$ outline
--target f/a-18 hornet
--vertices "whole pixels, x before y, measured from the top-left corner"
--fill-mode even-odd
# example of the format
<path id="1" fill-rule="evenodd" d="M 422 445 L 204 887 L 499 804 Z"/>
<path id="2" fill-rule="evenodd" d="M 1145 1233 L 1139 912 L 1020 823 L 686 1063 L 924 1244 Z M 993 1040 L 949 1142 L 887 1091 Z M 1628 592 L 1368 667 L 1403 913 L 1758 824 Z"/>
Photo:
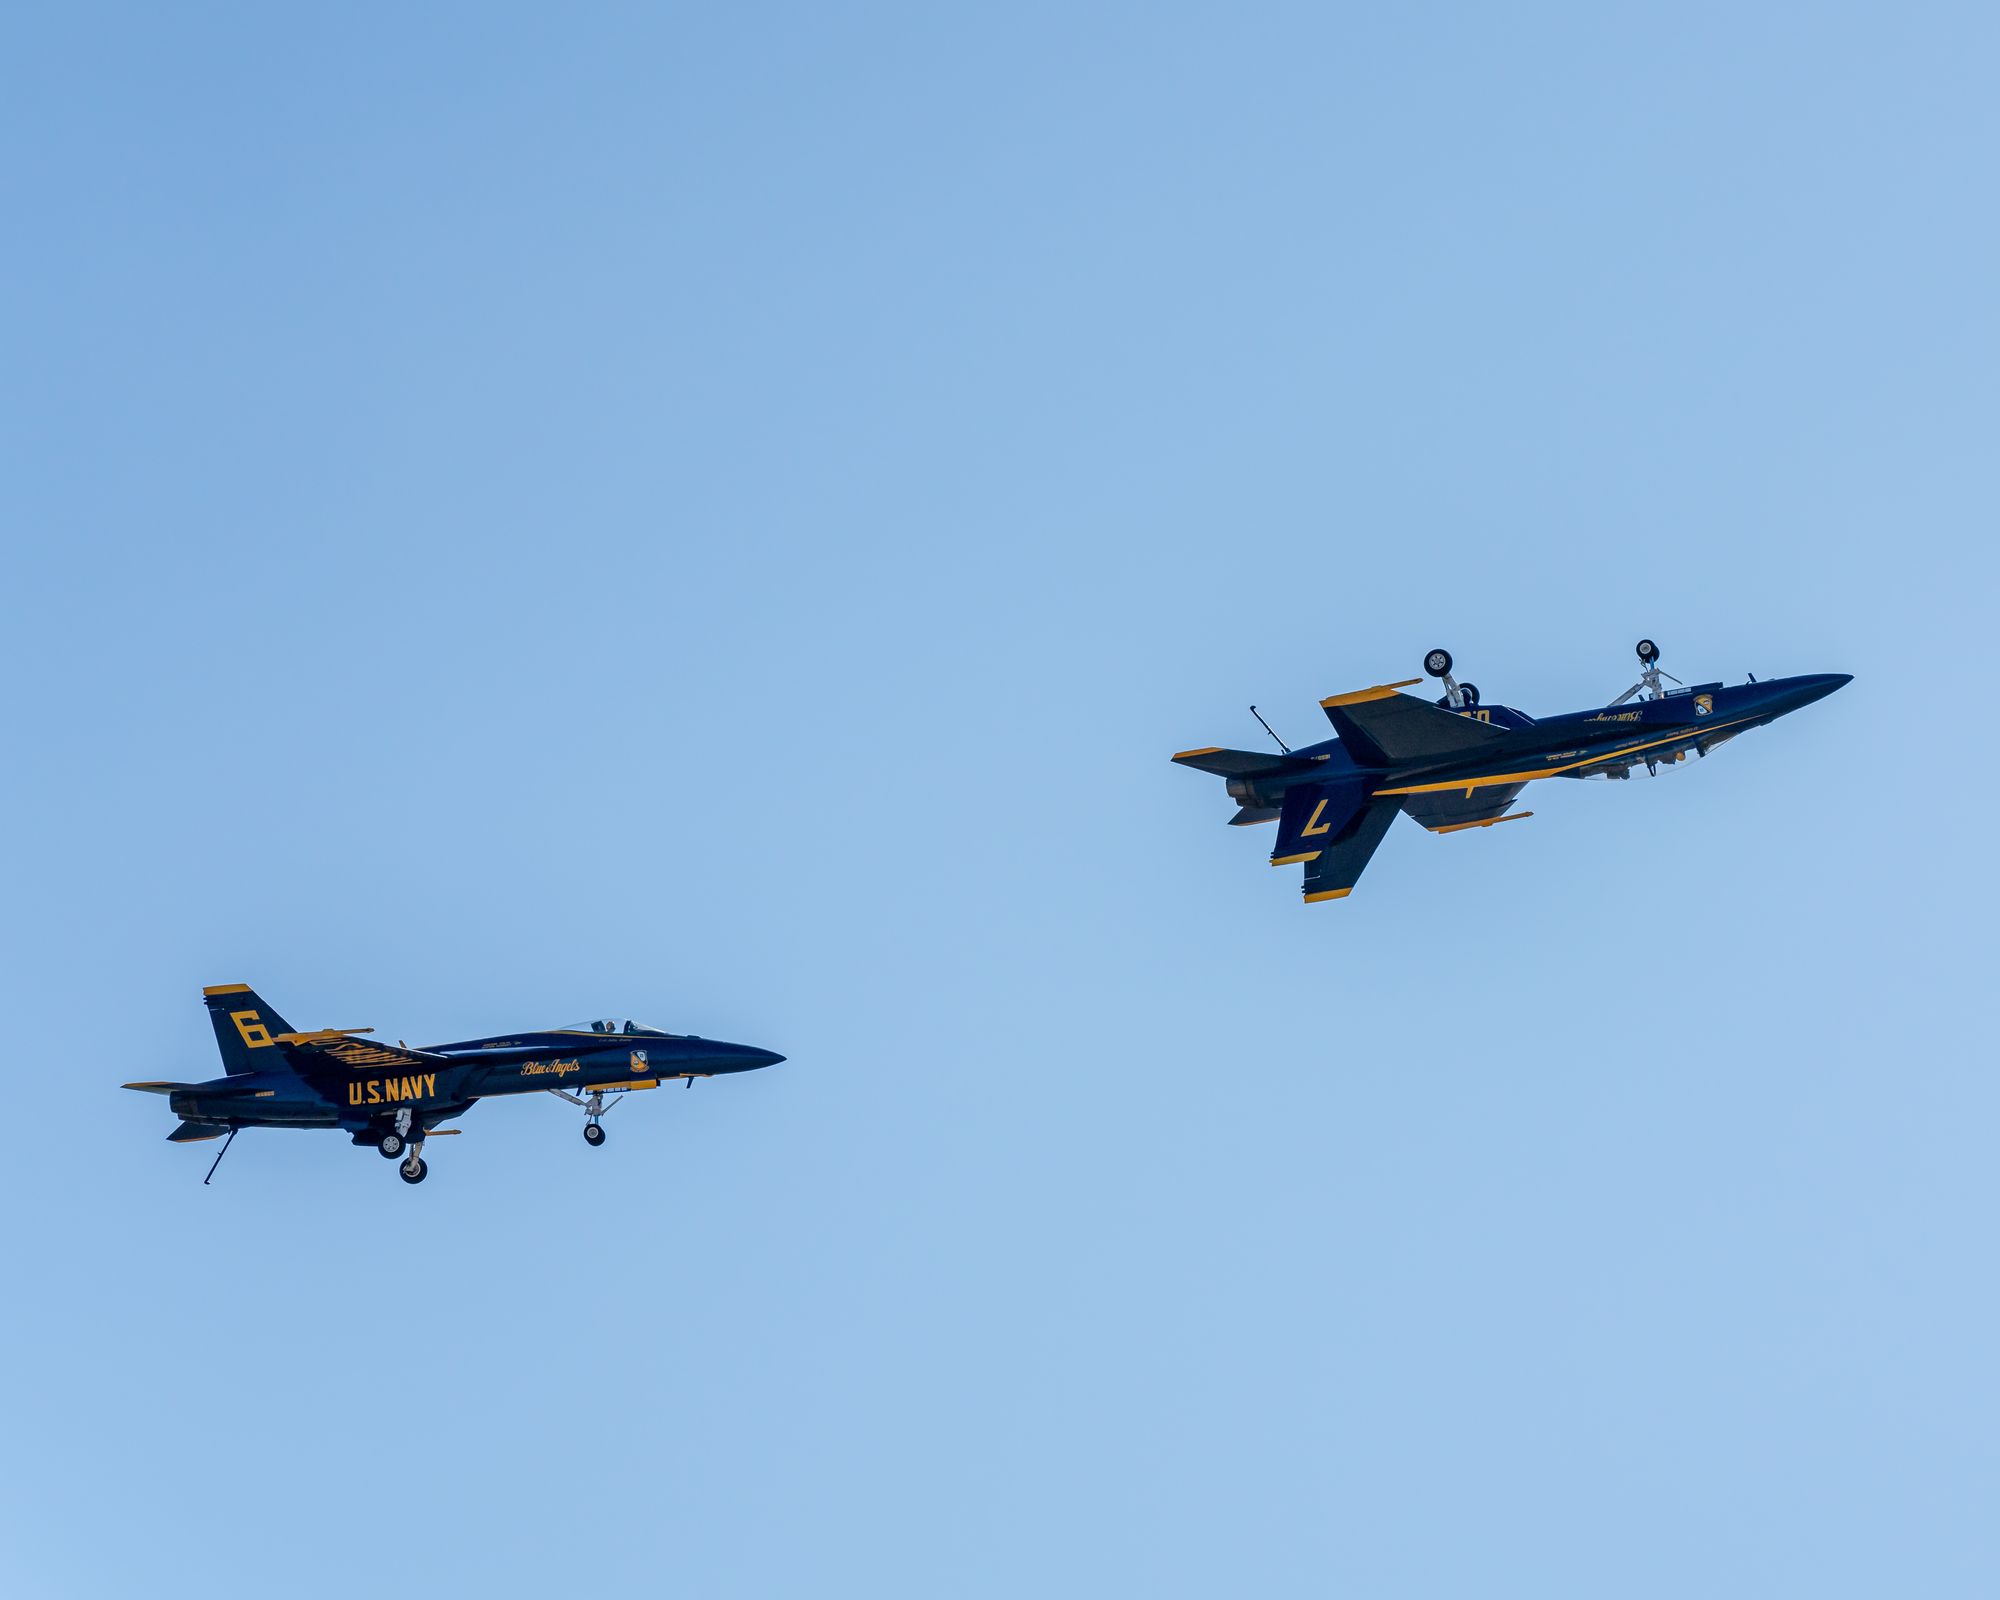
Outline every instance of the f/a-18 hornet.
<path id="1" fill-rule="evenodd" d="M 1174 762 L 1223 777 L 1238 808 L 1231 825 L 1279 824 L 1270 864 L 1304 866 L 1303 899 L 1315 903 L 1348 896 L 1395 816 L 1402 811 L 1434 834 L 1481 828 L 1533 815 L 1508 810 L 1527 782 L 1550 777 L 1627 779 L 1639 764 L 1652 774 L 1816 701 L 1851 681 L 1847 674 L 1815 674 L 1728 686 L 1718 682 L 1667 689 L 1653 640 L 1638 643 L 1641 679 L 1606 707 L 1538 720 L 1508 706 L 1482 705 L 1476 685 L 1456 682 L 1448 650 L 1429 651 L 1423 667 L 1446 691 L 1433 703 L 1397 692 L 1424 680 L 1411 679 L 1329 697 L 1321 702 L 1336 738 L 1278 755 L 1213 747 L 1178 752 Z"/>
<path id="2" fill-rule="evenodd" d="M 401 1157 L 399 1172 L 405 1183 L 421 1183 L 429 1171 L 421 1153 L 428 1137 L 460 1131 L 438 1127 L 488 1096 L 549 1092 L 584 1110 L 584 1139 L 594 1147 L 604 1144 L 603 1113 L 627 1093 L 658 1087 L 663 1082 L 746 1071 L 780 1063 L 786 1057 L 757 1047 L 679 1035 L 614 1019 L 417 1048 L 365 1040 L 370 1027 L 296 1031 L 249 987 L 237 983 L 203 990 L 226 1076 L 203 1082 L 140 1081 L 123 1087 L 168 1096 L 171 1110 L 183 1119 L 167 1138 L 186 1143 L 228 1136 L 208 1174 L 211 1178 L 235 1133 L 246 1127 L 338 1129 L 389 1159 Z"/>

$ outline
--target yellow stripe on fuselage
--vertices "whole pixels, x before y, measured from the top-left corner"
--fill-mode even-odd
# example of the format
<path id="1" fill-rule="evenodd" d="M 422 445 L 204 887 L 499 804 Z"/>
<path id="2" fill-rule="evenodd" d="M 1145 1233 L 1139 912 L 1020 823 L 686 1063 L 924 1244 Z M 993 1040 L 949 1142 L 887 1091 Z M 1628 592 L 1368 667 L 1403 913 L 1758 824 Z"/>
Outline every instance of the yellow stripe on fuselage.
<path id="1" fill-rule="evenodd" d="M 1463 777 L 1427 783 L 1383 788 L 1373 792 L 1375 796 L 1457 791 L 1532 781 L 1599 764 L 1649 749 L 1690 739 L 1690 730 L 1685 727 L 1676 733 L 1559 765 L 1540 769 L 1471 777 Z M 1712 725 L 1717 728 L 1736 726 L 1756 719 L 1746 717 Z M 1709 735 L 1705 730 L 1693 737 L 1704 738 Z"/>

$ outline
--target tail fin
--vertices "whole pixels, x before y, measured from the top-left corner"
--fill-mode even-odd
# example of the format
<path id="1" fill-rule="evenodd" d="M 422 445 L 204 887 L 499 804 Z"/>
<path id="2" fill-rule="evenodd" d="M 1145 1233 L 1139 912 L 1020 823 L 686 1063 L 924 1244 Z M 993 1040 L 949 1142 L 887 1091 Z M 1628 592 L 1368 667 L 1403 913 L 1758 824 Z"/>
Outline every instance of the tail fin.
<path id="1" fill-rule="evenodd" d="M 277 1035 L 294 1032 L 290 1024 L 246 985 L 237 984 L 206 988 L 203 993 L 226 1074 L 239 1075 L 264 1068 L 284 1066 L 282 1057 L 261 1057 L 259 1051 L 277 1046 Z"/>
<path id="2" fill-rule="evenodd" d="M 1395 799 L 1372 797 L 1367 778 L 1350 778 L 1324 784 L 1294 787 L 1286 793 L 1272 864 L 1304 864 L 1303 896 L 1308 903 L 1345 897 L 1353 888 L 1400 807 Z"/>

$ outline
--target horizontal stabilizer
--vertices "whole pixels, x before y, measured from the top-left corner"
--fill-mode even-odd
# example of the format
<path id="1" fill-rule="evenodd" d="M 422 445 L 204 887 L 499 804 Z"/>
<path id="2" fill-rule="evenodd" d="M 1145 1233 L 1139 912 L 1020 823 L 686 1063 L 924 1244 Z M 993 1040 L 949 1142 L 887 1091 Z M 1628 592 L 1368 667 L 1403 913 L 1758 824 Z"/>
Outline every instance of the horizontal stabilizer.
<path id="1" fill-rule="evenodd" d="M 1400 686 L 1388 685 L 1332 697 L 1320 702 L 1342 743 L 1360 764 L 1373 767 L 1389 767 L 1472 752 L 1506 736 L 1506 729 L 1472 715 L 1455 712 L 1395 691 Z"/>
<path id="2" fill-rule="evenodd" d="M 1281 808 L 1275 807 L 1242 806 L 1234 816 L 1229 819 L 1229 826 L 1247 826 L 1277 821 L 1281 815 Z"/>
<path id="3" fill-rule="evenodd" d="M 1276 772 L 1303 764 L 1292 756 L 1214 747 L 1205 747 L 1175 754 L 1171 759 L 1176 763 L 1216 775 L 1228 777 L 1252 777 Z"/>
<path id="4" fill-rule="evenodd" d="M 230 1131 L 226 1124 L 191 1121 L 182 1121 L 167 1137 L 170 1142 L 197 1142 L 221 1137 Z"/>
<path id="5" fill-rule="evenodd" d="M 142 1081 L 123 1084 L 122 1087 L 132 1090 L 166 1095 L 191 1086 L 186 1083 L 162 1081 Z"/>

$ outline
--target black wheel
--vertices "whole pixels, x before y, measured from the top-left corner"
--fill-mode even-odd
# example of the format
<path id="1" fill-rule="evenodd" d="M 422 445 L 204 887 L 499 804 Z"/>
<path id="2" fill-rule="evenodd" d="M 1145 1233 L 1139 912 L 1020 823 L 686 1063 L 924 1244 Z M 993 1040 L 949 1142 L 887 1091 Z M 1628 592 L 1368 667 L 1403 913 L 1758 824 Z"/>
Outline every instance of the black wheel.
<path id="1" fill-rule="evenodd" d="M 377 1147 L 383 1158 L 393 1159 L 403 1154 L 405 1147 L 405 1139 L 393 1131 L 384 1134 L 378 1142 Z"/>
<path id="2" fill-rule="evenodd" d="M 604 1129 L 600 1124 L 592 1123 L 586 1123 L 584 1130 L 584 1136 L 587 1143 L 594 1147 L 600 1146 L 605 1142 L 606 1134 Z"/>
<path id="3" fill-rule="evenodd" d="M 1424 671 L 1431 676 L 1441 678 L 1449 674 L 1452 668 L 1453 658 L 1447 650 L 1434 649 L 1424 657 Z"/>
<path id="4" fill-rule="evenodd" d="M 405 1183 L 416 1184 L 423 1182 L 428 1172 L 427 1164 L 420 1158 L 414 1157 L 399 1166 L 399 1174 Z"/>
<path id="5" fill-rule="evenodd" d="M 1469 683 L 1460 684 L 1461 695 L 1465 706 L 1476 706 L 1479 702 L 1479 692 L 1476 685 Z"/>
<path id="6" fill-rule="evenodd" d="M 1637 656 L 1643 664 L 1650 665 L 1659 658 L 1659 650 L 1655 642 L 1648 638 L 1639 641 L 1636 648 Z"/>

